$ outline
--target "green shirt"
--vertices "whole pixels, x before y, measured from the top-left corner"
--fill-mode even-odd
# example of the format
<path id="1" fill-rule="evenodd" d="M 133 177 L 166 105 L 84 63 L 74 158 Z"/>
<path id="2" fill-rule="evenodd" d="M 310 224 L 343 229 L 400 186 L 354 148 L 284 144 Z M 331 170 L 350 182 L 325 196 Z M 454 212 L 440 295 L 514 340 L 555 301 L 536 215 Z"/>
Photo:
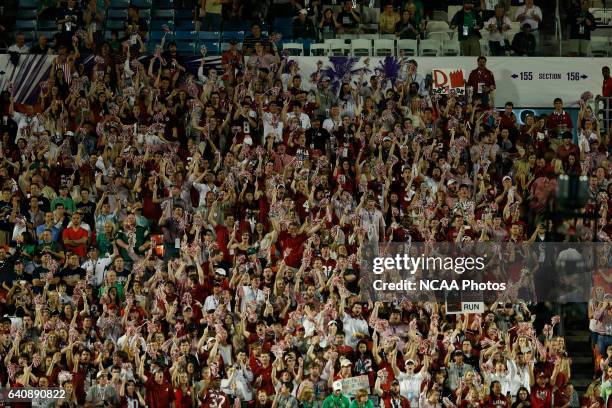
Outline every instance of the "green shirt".
<path id="1" fill-rule="evenodd" d="M 113 244 L 113 240 L 111 240 L 103 233 L 96 235 L 96 241 L 97 247 L 99 250 L 101 255 L 102 254 L 112 254 L 114 251 Z"/>
<path id="2" fill-rule="evenodd" d="M 58 196 L 52 201 L 51 206 L 51 210 L 55 210 L 56 206 L 59 204 L 63 204 L 64 208 L 65 208 L 66 212 L 72 214 L 75 210 L 76 209 L 74 201 L 69 197 L 63 198 L 60 196 Z"/>
<path id="3" fill-rule="evenodd" d="M 125 299 L 124 298 L 124 287 L 122 282 L 117 281 L 116 283 L 115 281 L 114 287 L 116 287 L 117 291 L 117 298 L 121 300 Z M 106 290 L 106 286 L 102 285 L 99 289 L 99 297 L 101 297 L 105 294 Z"/>
<path id="4" fill-rule="evenodd" d="M 149 231 L 147 229 L 140 226 L 136 226 L 135 231 L 135 244 L 133 248 L 135 253 L 139 255 L 143 255 L 143 252 L 139 250 L 139 247 L 143 245 L 149 235 Z M 123 259 L 130 262 L 133 261 L 126 249 L 118 246 L 119 252 Z M 122 230 L 117 233 L 116 239 L 122 240 L 125 244 L 129 244 L 129 239 L 127 234 Z"/>
<path id="5" fill-rule="evenodd" d="M 336 397 L 334 394 L 331 394 L 323 401 L 322 408 L 349 408 L 350 404 L 349 399 L 345 396 L 341 394 L 341 395 Z"/>
<path id="6" fill-rule="evenodd" d="M 612 393 L 612 383 L 609 379 L 603 383 L 602 384 L 600 388 L 600 395 L 604 400 L 605 405 L 607 405 L 608 398 L 609 398 Z"/>
<path id="7" fill-rule="evenodd" d="M 374 408 L 374 405 L 372 401 L 368 399 L 365 404 L 362 405 L 357 402 L 357 399 L 355 399 L 351 402 L 350 407 L 351 408 Z"/>

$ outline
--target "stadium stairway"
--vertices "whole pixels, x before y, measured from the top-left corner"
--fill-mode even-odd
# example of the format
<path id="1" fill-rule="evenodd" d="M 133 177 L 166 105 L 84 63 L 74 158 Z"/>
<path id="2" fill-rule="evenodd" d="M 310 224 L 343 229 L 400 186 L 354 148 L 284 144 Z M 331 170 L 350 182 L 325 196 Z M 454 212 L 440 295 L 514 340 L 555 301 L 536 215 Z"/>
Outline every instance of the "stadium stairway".
<path id="1" fill-rule="evenodd" d="M 590 340 L 590 332 L 588 328 L 588 307 L 587 303 L 573 303 L 564 306 L 563 311 L 563 336 L 565 337 L 568 352 L 572 359 L 571 371 L 572 375 L 571 382 L 577 391 L 581 394 L 586 391 L 589 384 L 593 379 L 594 368 L 593 357 Z"/>

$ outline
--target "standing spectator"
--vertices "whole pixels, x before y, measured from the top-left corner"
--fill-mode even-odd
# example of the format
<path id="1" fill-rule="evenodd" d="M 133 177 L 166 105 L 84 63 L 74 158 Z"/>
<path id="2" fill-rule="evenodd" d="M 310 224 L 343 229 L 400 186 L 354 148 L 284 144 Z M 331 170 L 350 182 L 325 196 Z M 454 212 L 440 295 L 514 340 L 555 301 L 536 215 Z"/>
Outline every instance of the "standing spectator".
<path id="1" fill-rule="evenodd" d="M 410 404 L 407 398 L 401 395 L 400 394 L 400 384 L 396 378 L 391 384 L 388 391 L 384 392 L 377 386 L 377 392 L 382 398 L 384 404 L 384 408 L 410 408 Z M 380 376 L 377 380 L 377 385 L 380 381 Z"/>
<path id="2" fill-rule="evenodd" d="M 360 32 L 359 25 L 361 21 L 361 17 L 359 13 L 353 8 L 353 0 L 345 0 L 343 8 L 341 12 L 337 15 L 337 20 L 341 26 L 342 32 L 347 33 L 353 33 L 355 34 Z"/>
<path id="3" fill-rule="evenodd" d="M 495 7 L 495 13 L 485 24 L 485 29 L 489 31 L 489 46 L 492 56 L 504 56 L 507 48 L 506 32 L 511 29 L 511 21 L 505 14 L 505 10 L 503 5 L 500 4 Z"/>
<path id="4" fill-rule="evenodd" d="M 605 97 L 612 97 L 612 78 L 610 74 L 610 67 L 606 66 L 605 65 L 602 69 L 603 82 L 602 87 L 602 96 Z"/>
<path id="5" fill-rule="evenodd" d="M 103 370 L 98 372 L 97 376 L 96 376 L 98 384 L 93 386 L 88 390 L 86 400 L 85 407 L 90 408 L 106 407 L 110 405 L 115 406 L 119 402 L 116 388 L 113 385 L 109 384 L 108 377 L 108 373 Z"/>
<path id="6" fill-rule="evenodd" d="M 272 408 L 298 408 L 298 402 L 295 396 L 291 394 L 294 388 L 294 384 L 291 382 L 282 382 L 280 386 L 280 392 L 277 392 L 272 405 Z"/>
<path id="7" fill-rule="evenodd" d="M 481 54 L 479 41 L 481 37 L 479 30 L 483 27 L 481 16 L 474 10 L 473 0 L 464 0 L 463 8 L 456 13 L 453 17 L 450 24 L 451 29 L 457 28 L 458 32 L 458 38 L 460 42 L 461 50 L 461 54 L 464 56 L 477 56 Z"/>
<path id="8" fill-rule="evenodd" d="M 27 54 L 31 51 L 30 50 L 29 46 L 25 44 L 25 35 L 23 32 L 19 32 L 16 34 L 15 41 L 16 39 L 15 44 L 11 45 L 8 49 L 8 52 L 11 53 Z"/>
<path id="9" fill-rule="evenodd" d="M 539 25 L 542 21 L 542 11 L 538 5 L 534 5 L 534 0 L 525 0 L 525 4 L 520 6 L 516 9 L 514 19 L 519 22 L 523 24 L 528 24 L 535 39 L 536 47 L 536 51 L 539 44 Z"/>
<path id="10" fill-rule="evenodd" d="M 473 94 L 475 99 L 481 99 L 481 103 L 484 105 L 493 105 L 491 100 L 493 91 L 496 89 L 495 79 L 492 72 L 486 68 L 487 59 L 483 56 L 477 57 L 477 63 L 478 67 L 471 72 L 468 78 L 467 85 L 473 88 Z"/>
<path id="11" fill-rule="evenodd" d="M 201 30 L 206 31 L 217 31 L 221 29 L 222 17 L 222 0 L 201 0 L 200 7 L 200 16 L 203 18 Z"/>
<path id="12" fill-rule="evenodd" d="M 505 11 L 509 9 L 509 0 L 480 0 L 480 9 L 482 13 L 482 17 L 483 21 L 487 21 L 495 15 L 497 6 L 501 6 Z"/>
<path id="13" fill-rule="evenodd" d="M 570 51 L 573 56 L 582 56 L 580 57 L 590 56 L 590 46 L 591 32 L 596 28 L 595 17 L 589 12 L 590 2 L 589 0 L 581 0 L 579 5 L 574 6 L 569 10 L 567 18 L 567 23 L 570 27 Z"/>
<path id="14" fill-rule="evenodd" d="M 308 16 L 308 11 L 305 9 L 301 9 L 296 17 L 293 22 L 293 39 L 298 40 L 307 41 L 308 45 L 312 41 L 316 39 L 316 33 L 314 25 L 312 21 Z"/>
<path id="15" fill-rule="evenodd" d="M 351 403 L 350 408 L 374 408 L 374 406 L 373 402 L 369 399 L 368 395 L 368 391 L 365 389 L 359 389 L 356 393 L 355 397 Z"/>
<path id="16" fill-rule="evenodd" d="M 342 394 L 342 381 L 338 380 L 333 382 L 332 389 L 332 393 L 323 401 L 322 408 L 349 408 L 350 402 L 348 398 Z"/>
<path id="17" fill-rule="evenodd" d="M 521 32 L 517 33 L 514 37 L 511 46 L 513 51 L 515 55 L 522 56 L 531 56 L 535 55 L 535 53 L 537 42 L 537 35 L 534 35 L 531 31 L 531 27 L 528 23 L 524 23 L 521 28 Z"/>
<path id="18" fill-rule="evenodd" d="M 569 130 L 573 129 L 573 125 L 572 120 L 569 114 L 563 108 L 563 102 L 561 98 L 555 98 L 554 103 L 554 110 L 548 117 L 546 126 L 549 131 L 550 132 L 558 137 Z"/>
<path id="19" fill-rule="evenodd" d="M 70 251 L 73 252 L 83 259 L 86 255 L 87 250 L 88 232 L 81 226 L 82 214 L 77 210 L 72 216 L 72 220 L 68 227 L 63 231 L 62 236 L 66 251 Z"/>
<path id="20" fill-rule="evenodd" d="M 82 25 L 82 13 L 75 0 L 68 0 L 64 6 L 58 10 L 57 23 L 61 27 L 60 40 L 61 45 L 69 46 L 71 43 L 73 35 Z"/>
<path id="21" fill-rule="evenodd" d="M 392 34 L 396 33 L 395 28 L 400 19 L 399 15 L 393 8 L 393 4 L 388 2 L 385 7 L 379 18 L 379 34 Z"/>

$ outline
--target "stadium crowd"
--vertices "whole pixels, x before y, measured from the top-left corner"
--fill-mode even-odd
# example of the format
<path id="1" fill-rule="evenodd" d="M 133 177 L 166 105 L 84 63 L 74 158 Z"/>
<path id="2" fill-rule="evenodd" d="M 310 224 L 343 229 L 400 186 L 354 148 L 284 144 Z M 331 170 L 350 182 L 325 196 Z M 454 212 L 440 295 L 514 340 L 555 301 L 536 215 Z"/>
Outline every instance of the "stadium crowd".
<path id="1" fill-rule="evenodd" d="M 593 95 L 584 95 L 578 121 L 574 124 L 560 99 L 553 101 L 554 113 L 518 122 L 510 100 L 502 111 L 493 110 L 496 84 L 483 56 L 478 58 L 462 95 L 435 96 L 416 60 L 403 60 L 397 82 L 376 76 L 338 83 L 320 72 L 311 77 L 301 76 L 299 62 L 280 53 L 275 41 L 254 29 L 240 51 L 235 41 L 222 56 L 220 70 L 203 62 L 197 72 L 190 72 L 171 41 L 162 41 L 152 58 L 139 62 L 144 50 L 136 17 L 126 41 L 101 42 L 90 31 L 79 36 L 64 28 L 58 37 L 57 55 L 35 105 L 16 104 L 10 88 L 1 93 L 0 236 L 0 383 L 9 387 L 62 387 L 66 399 L 17 403 L 13 406 L 84 407 L 329 408 L 453 408 L 550 408 L 604 408 L 612 391 L 612 309 L 603 289 L 591 303 L 591 330 L 598 359 L 597 378 L 581 396 L 573 389 L 571 364 L 564 338 L 555 334 L 559 317 L 538 328 L 528 304 L 517 299 L 492 303 L 483 314 L 447 315 L 443 304 L 426 300 L 386 302 L 365 299 L 360 258 L 366 245 L 382 242 L 503 242 L 608 241 L 612 231 L 608 209 L 610 197 L 609 129 L 601 128 L 589 104 Z M 582 218 L 559 218 L 555 201 L 558 176 L 587 175 L 590 195 Z M 612 81 L 606 67 L 602 95 L 610 96 Z M 64 27 L 74 23 L 65 12 Z"/>

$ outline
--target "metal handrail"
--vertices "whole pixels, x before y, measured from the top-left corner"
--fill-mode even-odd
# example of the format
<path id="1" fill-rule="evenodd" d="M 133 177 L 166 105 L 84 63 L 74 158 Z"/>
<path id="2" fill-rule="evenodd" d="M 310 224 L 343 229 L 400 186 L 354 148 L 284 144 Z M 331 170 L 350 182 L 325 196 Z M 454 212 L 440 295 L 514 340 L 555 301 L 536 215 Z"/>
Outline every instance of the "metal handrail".
<path id="1" fill-rule="evenodd" d="M 608 131 L 612 125 L 612 97 L 604 97 L 600 96 L 595 99 L 595 106 L 594 113 L 599 126 L 605 130 L 603 131 Z"/>
<path id="2" fill-rule="evenodd" d="M 559 0 L 556 0 L 555 15 L 555 37 L 558 42 L 559 46 L 559 57 L 563 56 L 562 51 L 562 38 L 563 40 L 562 33 L 560 16 L 559 7 Z"/>

